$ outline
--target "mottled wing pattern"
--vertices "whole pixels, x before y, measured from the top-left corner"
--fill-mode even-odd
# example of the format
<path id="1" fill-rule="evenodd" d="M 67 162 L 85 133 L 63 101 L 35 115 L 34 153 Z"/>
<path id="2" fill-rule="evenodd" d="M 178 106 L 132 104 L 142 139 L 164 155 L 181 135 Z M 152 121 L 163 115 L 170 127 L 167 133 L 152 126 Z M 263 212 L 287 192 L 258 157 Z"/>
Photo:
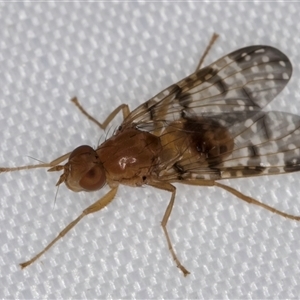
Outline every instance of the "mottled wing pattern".
<path id="1" fill-rule="evenodd" d="M 300 171 L 300 116 L 282 112 L 256 112 L 246 111 L 242 112 L 206 115 L 212 120 L 215 120 L 227 129 L 234 142 L 234 147 L 227 153 L 222 153 L 222 159 L 218 156 L 210 157 L 203 162 L 198 159 L 187 159 L 179 160 L 176 165 L 181 167 L 172 168 L 159 179 L 174 181 L 180 180 L 201 179 L 214 180 L 219 179 L 244 177 L 285 173 L 289 172 Z M 187 145 L 189 140 L 187 135 Z"/>
<path id="2" fill-rule="evenodd" d="M 164 90 L 134 110 L 123 122 L 123 127 L 129 126 L 133 123 L 140 129 L 159 134 L 159 128 L 165 126 L 166 122 L 173 121 L 188 116 L 188 117 L 200 115 L 209 112 L 216 112 L 255 110 L 259 110 L 268 104 L 284 87 L 290 79 L 292 72 L 292 66 L 288 58 L 283 53 L 276 49 L 268 46 L 250 46 L 233 52 L 225 56 L 208 66 L 194 73 Z"/>
<path id="3" fill-rule="evenodd" d="M 278 112 L 266 112 L 260 111 L 287 85 L 292 73 L 292 66 L 289 60 L 283 53 L 276 49 L 268 46 L 250 46 L 233 52 L 225 56 L 208 66 L 199 70 L 163 91 L 134 110 L 124 121 L 122 127 L 135 126 L 141 130 L 147 131 L 159 136 L 164 136 L 168 143 L 172 143 L 172 135 L 176 136 L 175 131 L 184 131 L 186 127 L 181 124 L 196 120 L 194 129 L 187 131 L 181 147 L 178 151 L 178 161 L 162 170 L 159 179 L 172 181 L 200 179 L 213 180 L 227 178 L 232 178 L 291 172 L 300 170 L 300 117 L 290 114 Z M 191 136 L 201 141 L 196 148 L 200 148 L 209 141 L 203 138 L 197 129 L 197 122 L 207 121 L 207 127 L 211 124 L 218 124 L 219 128 L 225 128 L 233 142 L 231 146 L 220 155 L 208 155 L 204 150 L 203 155 L 207 155 L 205 159 L 198 155 L 186 155 L 192 146 Z M 201 123 L 201 129 L 206 125 Z"/>
<path id="4" fill-rule="evenodd" d="M 270 174 L 275 174 L 298 171 L 300 170 L 300 117 L 289 113 L 271 111 L 266 113 L 263 112 L 257 113 L 253 119 L 250 118 L 243 122 L 244 129 L 234 137 L 235 146 L 229 157 L 217 166 L 221 174 L 222 178 L 242 177 L 249 176 Z"/>

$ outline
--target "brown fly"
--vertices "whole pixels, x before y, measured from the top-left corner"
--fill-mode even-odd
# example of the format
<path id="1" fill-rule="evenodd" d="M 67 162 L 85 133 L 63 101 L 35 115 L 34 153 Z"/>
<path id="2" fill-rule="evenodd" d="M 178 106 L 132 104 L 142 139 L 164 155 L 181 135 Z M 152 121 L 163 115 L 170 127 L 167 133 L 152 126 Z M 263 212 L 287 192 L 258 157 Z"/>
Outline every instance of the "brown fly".
<path id="1" fill-rule="evenodd" d="M 261 110 L 286 86 L 292 74 L 292 66 L 287 56 L 273 47 L 260 45 L 246 47 L 233 52 L 221 58 L 207 67 L 201 68 L 202 58 L 194 73 L 164 90 L 131 112 L 126 104 L 122 104 L 111 113 L 104 122 L 100 123 L 92 117 L 81 107 L 76 98 L 72 99 L 76 106 L 103 130 L 121 110 L 124 120 L 111 137 L 95 149 L 85 144 L 49 163 L 12 168 L 1 168 L 0 172 L 39 168 L 51 168 L 47 171 L 63 171 L 56 185 L 64 184 L 73 191 L 95 191 L 108 184 L 111 189 L 107 194 L 83 211 L 81 215 L 60 232 L 56 238 L 43 250 L 31 259 L 21 264 L 22 269 L 34 262 L 81 220 L 86 215 L 99 211 L 113 200 L 120 184 L 136 187 L 148 185 L 171 193 L 171 198 L 161 223 L 172 257 L 185 276 L 189 273 L 179 260 L 173 248 L 167 229 L 167 224 L 175 201 L 176 189 L 172 183 L 181 183 L 189 185 L 216 186 L 226 190 L 244 201 L 258 205 L 275 213 L 293 220 L 300 220 L 300 217 L 284 213 L 243 194 L 219 182 L 222 179 L 267 175 L 295 172 L 300 170 L 300 116 L 287 113 L 273 111 L 265 112 Z M 215 34 L 203 58 L 216 38 Z"/>

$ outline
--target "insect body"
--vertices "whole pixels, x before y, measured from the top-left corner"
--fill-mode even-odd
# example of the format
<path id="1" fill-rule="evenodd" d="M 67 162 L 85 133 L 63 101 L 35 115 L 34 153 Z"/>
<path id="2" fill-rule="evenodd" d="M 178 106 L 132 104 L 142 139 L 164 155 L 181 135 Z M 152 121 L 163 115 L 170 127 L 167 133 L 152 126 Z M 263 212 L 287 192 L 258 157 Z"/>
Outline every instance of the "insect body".
<path id="1" fill-rule="evenodd" d="M 75 220 L 71 223 L 41 252 L 20 266 L 26 267 L 48 250 L 55 242 L 63 236 L 86 215 L 100 210 L 112 201 L 120 184 L 135 186 L 148 185 L 171 192 L 171 199 L 162 220 L 162 225 L 172 257 L 185 276 L 189 273 L 176 256 L 168 234 L 166 226 L 175 200 L 176 188 L 171 184 L 177 182 L 193 185 L 221 187 L 247 202 L 256 204 L 285 217 L 296 220 L 300 218 L 281 212 L 218 182 L 221 179 L 286 173 L 300 170 L 300 116 L 279 112 L 265 112 L 261 111 L 284 87 L 292 75 L 292 66 L 288 58 L 277 49 L 267 46 L 250 46 L 230 53 L 205 68 L 198 67 L 194 73 L 166 89 L 131 112 L 127 105 L 122 105 L 113 111 L 102 124 L 86 113 L 75 98 L 72 100 L 85 115 L 104 129 L 118 112 L 122 111 L 124 120 L 112 137 L 108 139 L 96 149 L 84 145 L 48 164 L 11 168 L 0 168 L 1 172 L 44 167 L 48 167 L 52 171 L 63 171 L 56 185 L 65 183 L 70 190 L 77 191 L 91 191 L 99 189 L 107 183 L 111 189 L 106 195 L 89 207 Z M 60 164 L 67 159 L 66 164 Z"/>

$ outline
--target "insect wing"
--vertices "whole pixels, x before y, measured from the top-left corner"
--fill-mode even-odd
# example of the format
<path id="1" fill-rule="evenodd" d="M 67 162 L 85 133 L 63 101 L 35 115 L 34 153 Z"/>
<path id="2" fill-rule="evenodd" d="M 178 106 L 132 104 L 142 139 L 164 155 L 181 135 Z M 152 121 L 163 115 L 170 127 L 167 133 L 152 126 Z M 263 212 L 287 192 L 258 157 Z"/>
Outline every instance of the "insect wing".
<path id="1" fill-rule="evenodd" d="M 219 128 L 225 128 L 227 133 L 226 137 L 217 137 L 217 133 L 211 127 L 211 135 L 212 139 L 220 139 L 222 145 L 233 144 L 232 148 L 227 147 L 228 150 L 221 153 L 215 149 L 206 152 L 207 158 L 203 160 L 197 156 L 190 156 L 184 157 L 184 152 L 189 150 L 191 144 L 190 136 L 198 136 L 198 140 L 204 141 L 207 146 L 212 142 L 208 139 L 204 139 L 201 135 L 201 131 L 198 130 L 186 132 L 186 146 L 181 149 L 181 155 L 183 158 L 176 161 L 175 168 L 171 168 L 159 179 L 172 181 L 202 179 L 211 180 L 266 175 L 280 174 L 289 172 L 300 171 L 300 116 L 282 112 L 270 111 L 271 112 L 258 111 L 239 112 L 218 114 L 207 114 L 205 119 L 211 124 L 213 122 L 217 123 Z"/>
<path id="2" fill-rule="evenodd" d="M 228 157 L 215 167 L 219 170 L 222 178 L 229 178 L 278 174 L 292 172 L 300 170 L 300 116 L 282 112 L 271 111 L 266 113 L 262 112 L 258 113 L 254 117 L 243 122 L 244 129 L 234 138 L 235 146 L 233 150 Z"/>
<path id="3" fill-rule="evenodd" d="M 185 130 L 181 124 L 190 120 L 200 118 L 207 121 L 208 128 L 214 121 L 220 128 L 225 128 L 232 142 L 232 147 L 222 152 L 203 153 L 208 157 L 199 160 L 199 156 L 185 155 L 191 146 L 191 140 L 188 136 L 195 136 L 203 144 L 209 144 L 210 140 L 204 140 L 199 134 L 205 124 L 187 131 L 184 146 L 180 149 L 181 157 L 175 165 L 163 173 L 160 179 L 173 181 L 180 180 L 206 179 L 211 180 L 283 173 L 299 170 L 300 157 L 299 153 L 300 139 L 300 117 L 286 113 L 272 112 L 265 113 L 260 110 L 276 97 L 289 81 L 292 73 L 292 66 L 288 58 L 281 52 L 273 47 L 265 46 L 250 46 L 233 52 L 225 56 L 208 66 L 199 70 L 175 84 L 164 90 L 134 110 L 124 121 L 123 126 L 135 126 L 139 129 L 150 132 L 156 135 L 175 135 L 176 130 Z M 174 130 L 164 131 L 169 126 L 173 126 Z M 231 141 L 223 141 L 224 145 L 231 143 Z M 173 138 L 167 138 L 169 143 Z"/>
<path id="4" fill-rule="evenodd" d="M 275 48 L 267 46 L 250 46 L 233 52 L 225 56 L 208 66 L 199 70 L 175 84 L 167 88 L 131 112 L 129 116 L 123 121 L 123 126 L 130 126 L 134 123 L 140 129 L 159 134 L 161 128 L 169 122 L 185 117 L 197 116 L 212 112 L 215 113 L 238 111 L 247 111 L 260 110 L 265 106 L 283 89 L 290 79 L 292 72 L 292 66 L 287 56 Z"/>

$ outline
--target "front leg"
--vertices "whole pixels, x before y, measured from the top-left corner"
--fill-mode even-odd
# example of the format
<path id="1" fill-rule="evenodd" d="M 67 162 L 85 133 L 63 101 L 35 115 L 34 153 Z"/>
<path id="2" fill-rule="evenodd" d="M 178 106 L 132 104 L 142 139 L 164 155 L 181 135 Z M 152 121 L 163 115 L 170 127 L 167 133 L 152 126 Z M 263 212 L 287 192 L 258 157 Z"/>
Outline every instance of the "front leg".
<path id="1" fill-rule="evenodd" d="M 104 121 L 103 123 L 98 122 L 97 120 L 88 113 L 86 111 L 81 105 L 78 100 L 77 97 L 75 97 L 71 99 L 71 100 L 86 117 L 93 122 L 98 125 L 101 129 L 105 130 L 108 125 L 122 109 L 123 116 L 123 120 L 128 116 L 130 112 L 129 108 L 127 104 L 122 104 L 112 111 Z"/>
<path id="2" fill-rule="evenodd" d="M 44 249 L 29 260 L 25 262 L 20 264 L 20 265 L 22 269 L 28 266 L 34 262 L 47 251 L 60 239 L 68 232 L 82 219 L 89 214 L 91 214 L 99 211 L 108 205 L 114 198 L 116 194 L 118 187 L 113 187 L 107 194 L 84 210 L 77 218 L 70 223 L 58 234 L 56 238 L 51 241 Z"/>

